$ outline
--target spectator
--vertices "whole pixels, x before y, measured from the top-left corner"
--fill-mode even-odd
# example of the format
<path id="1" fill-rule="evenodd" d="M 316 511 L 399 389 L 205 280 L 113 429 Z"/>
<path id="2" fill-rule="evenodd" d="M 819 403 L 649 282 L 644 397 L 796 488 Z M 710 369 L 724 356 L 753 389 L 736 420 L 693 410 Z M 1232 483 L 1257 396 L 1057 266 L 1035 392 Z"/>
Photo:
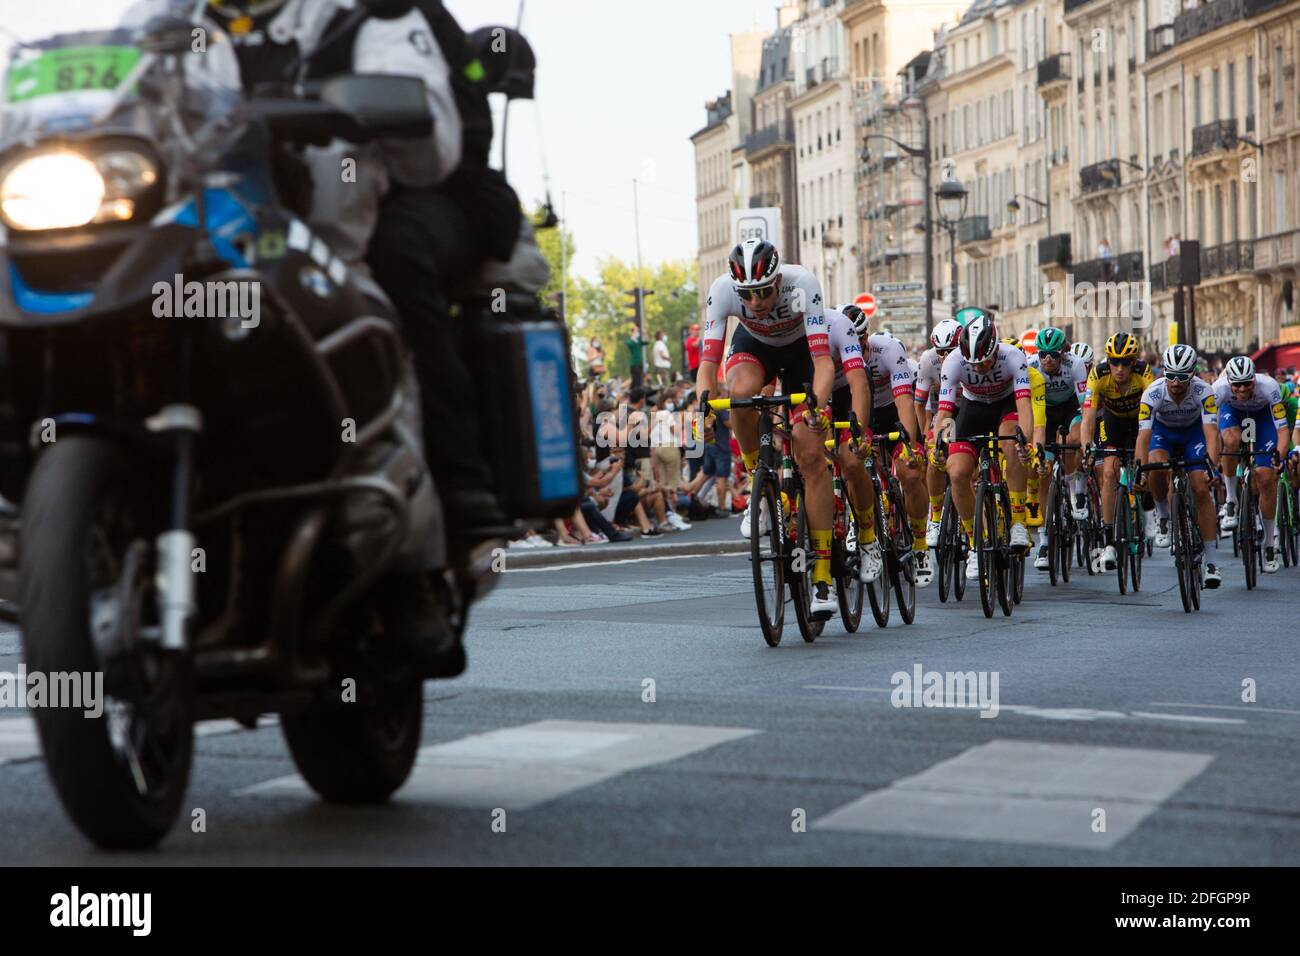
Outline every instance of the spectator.
<path id="1" fill-rule="evenodd" d="M 667 333 L 661 329 L 656 335 L 652 356 L 655 372 L 655 382 L 660 388 L 668 386 L 671 380 L 672 364 L 671 354 L 667 342 Z"/>
<path id="2" fill-rule="evenodd" d="M 592 337 L 587 352 L 587 358 L 590 376 L 598 381 L 606 375 L 605 354 L 598 339 Z"/>
<path id="3" fill-rule="evenodd" d="M 664 393 L 662 406 L 655 414 L 652 442 L 654 449 L 654 462 L 657 469 L 659 483 L 674 501 L 683 484 L 680 426 L 678 409 L 679 395 L 674 389 Z M 675 524 L 683 520 L 674 516 L 668 519 Z"/>
<path id="4" fill-rule="evenodd" d="M 629 355 L 629 362 L 632 388 L 640 388 L 644 386 L 644 372 L 645 368 L 644 345 L 638 325 L 631 321 L 628 325 L 628 336 L 626 342 Z"/>
<path id="5" fill-rule="evenodd" d="M 1112 256 L 1112 251 L 1108 239 L 1103 237 L 1098 247 L 1098 257 L 1103 260 L 1109 260 Z"/>
<path id="6" fill-rule="evenodd" d="M 1175 233 L 1172 238 L 1169 245 L 1169 255 L 1175 257 L 1179 256 L 1180 252 L 1180 233 Z"/>
<path id="7" fill-rule="evenodd" d="M 708 517 L 719 518 L 730 517 L 732 513 L 728 494 L 732 472 L 731 433 L 729 426 L 729 412 L 719 411 L 709 418 L 709 426 L 706 430 L 702 467 L 692 483 L 692 489 L 700 499 L 706 499 L 710 490 L 716 489 L 716 504 L 708 513 Z M 720 382 L 718 386 L 718 397 L 726 397 L 726 386 Z"/>
<path id="8" fill-rule="evenodd" d="M 693 323 L 689 329 L 689 334 L 685 342 L 685 350 L 690 378 L 693 383 L 695 379 L 701 362 L 701 348 L 700 327 L 698 323 Z"/>

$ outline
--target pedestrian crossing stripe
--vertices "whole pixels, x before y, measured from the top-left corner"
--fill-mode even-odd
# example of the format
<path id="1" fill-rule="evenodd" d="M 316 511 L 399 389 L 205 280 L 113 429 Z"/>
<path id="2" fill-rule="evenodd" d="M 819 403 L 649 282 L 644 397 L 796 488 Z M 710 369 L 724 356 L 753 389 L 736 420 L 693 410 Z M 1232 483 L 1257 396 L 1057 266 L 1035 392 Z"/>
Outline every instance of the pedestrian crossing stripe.
<path id="1" fill-rule="evenodd" d="M 999 842 L 1104 850 L 1112 848 L 1214 759 L 1210 754 L 995 739 L 847 803 L 812 823 L 812 829 L 881 833 L 903 836 Z M 1096 829 L 1097 810 L 1104 810 L 1104 830 Z"/>
<path id="2" fill-rule="evenodd" d="M 633 771 L 677 759 L 760 732 L 749 728 L 661 724 L 548 720 L 487 732 L 421 748 L 413 772 L 393 800 L 461 808 L 524 810 Z M 299 775 L 290 775 L 245 788 L 236 794 L 248 796 L 315 798 Z"/>
<path id="3" fill-rule="evenodd" d="M 35 721 L 29 716 L 0 720 L 0 766 L 12 762 L 39 758 L 42 754 Z M 232 719 L 204 721 L 195 727 L 195 734 L 199 737 L 215 736 L 245 730 L 244 726 Z M 264 716 L 259 719 L 259 729 L 275 724 L 279 718 Z"/>

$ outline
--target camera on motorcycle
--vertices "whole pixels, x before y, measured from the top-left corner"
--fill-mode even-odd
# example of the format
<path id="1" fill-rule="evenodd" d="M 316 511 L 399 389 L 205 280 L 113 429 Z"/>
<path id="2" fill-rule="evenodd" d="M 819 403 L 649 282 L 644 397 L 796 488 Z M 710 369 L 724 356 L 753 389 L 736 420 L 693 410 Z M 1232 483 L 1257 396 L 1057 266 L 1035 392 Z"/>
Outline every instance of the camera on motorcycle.
<path id="1" fill-rule="evenodd" d="M 349 74 L 322 80 L 319 87 L 319 101 L 339 108 L 353 118 L 365 133 L 375 137 L 417 138 L 429 135 L 433 129 L 433 118 L 429 108 L 424 81 L 420 77 L 383 74 Z"/>
<path id="2" fill-rule="evenodd" d="M 380 19 L 395 19 L 407 15 L 416 5 L 414 0 L 359 0 L 359 5 L 365 9 L 370 15 Z"/>
<path id="3" fill-rule="evenodd" d="M 160 54 L 175 54 L 189 52 L 193 43 L 193 25 L 188 19 L 169 14 L 162 14 L 149 19 L 145 25 L 143 34 L 137 43 L 142 51 Z"/>

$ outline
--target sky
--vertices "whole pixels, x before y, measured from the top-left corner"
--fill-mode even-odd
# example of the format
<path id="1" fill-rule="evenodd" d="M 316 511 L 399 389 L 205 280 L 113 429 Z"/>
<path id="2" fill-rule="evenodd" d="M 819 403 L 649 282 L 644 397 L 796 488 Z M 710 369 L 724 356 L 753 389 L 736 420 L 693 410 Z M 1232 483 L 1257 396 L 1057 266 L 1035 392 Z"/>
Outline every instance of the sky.
<path id="1" fill-rule="evenodd" d="M 667 259 L 694 259 L 697 251 L 693 146 L 688 137 L 706 124 L 704 103 L 726 92 L 730 84 L 729 33 L 775 26 L 777 0 L 659 0 L 651 5 L 627 0 L 524 0 L 523 32 L 537 53 L 536 101 L 515 103 L 510 110 L 507 174 L 527 208 L 546 197 L 547 181 L 557 211 L 566 216 L 576 249 L 570 273 L 595 279 L 600 258 L 613 255 L 635 263 L 638 245 L 633 213 L 633 179 L 639 179 L 641 256 L 646 266 Z M 77 19 L 67 13 L 83 7 L 89 17 L 122 0 L 0 0 L 0 24 L 25 34 L 42 22 L 66 25 Z M 484 25 L 517 24 L 521 0 L 444 0 L 466 32 Z M 493 162 L 499 166 L 500 122 Z M 60 8 L 60 15 L 50 18 L 51 4 Z"/>
<path id="2" fill-rule="evenodd" d="M 644 265 L 668 259 L 694 259 L 697 252 L 694 151 L 689 137 L 706 123 L 705 102 L 726 92 L 730 85 L 729 33 L 775 27 L 777 0 L 661 0 L 647 5 L 626 0 L 525 0 L 523 30 L 539 58 L 535 103 L 515 103 L 510 110 L 507 174 L 526 205 L 544 197 L 543 156 L 555 207 L 566 215 L 577 249 L 571 273 L 594 279 L 600 257 L 615 256 L 635 263 L 636 239 L 633 211 L 633 178 L 645 184 L 639 188 L 641 252 Z M 445 0 L 466 30 L 493 23 L 516 24 L 519 0 Z"/>

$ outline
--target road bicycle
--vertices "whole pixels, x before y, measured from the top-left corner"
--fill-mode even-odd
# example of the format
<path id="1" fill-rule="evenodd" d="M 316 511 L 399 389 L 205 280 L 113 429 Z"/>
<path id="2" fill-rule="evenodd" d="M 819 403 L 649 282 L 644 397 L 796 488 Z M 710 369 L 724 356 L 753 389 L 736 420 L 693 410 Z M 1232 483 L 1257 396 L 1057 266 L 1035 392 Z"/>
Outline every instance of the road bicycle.
<path id="1" fill-rule="evenodd" d="M 1188 463 L 1180 458 L 1161 462 L 1149 463 L 1140 467 L 1139 476 L 1158 470 L 1171 471 L 1170 513 L 1171 551 L 1175 565 L 1183 607 L 1186 614 L 1199 609 L 1202 583 L 1201 567 L 1204 551 L 1204 543 L 1201 539 L 1194 493 L 1191 488 L 1186 467 Z"/>
<path id="2" fill-rule="evenodd" d="M 1140 592 L 1143 562 L 1147 549 L 1146 520 L 1141 501 L 1141 495 L 1134 491 L 1134 465 L 1132 448 L 1094 448 L 1092 454 L 1094 458 L 1119 457 L 1120 463 L 1116 492 L 1116 512 L 1113 543 L 1116 553 L 1116 566 L 1118 587 L 1121 595 L 1126 595 L 1130 582 L 1134 593 Z"/>
<path id="3" fill-rule="evenodd" d="M 905 624 L 912 624 L 915 617 L 916 579 L 913 536 L 905 505 L 904 493 L 892 465 L 892 457 L 884 467 L 878 463 L 886 445 L 905 440 L 906 434 L 896 431 L 872 437 L 873 454 L 865 461 L 876 501 L 874 510 L 877 538 L 880 543 L 884 566 L 881 577 L 867 585 L 868 599 L 878 626 L 886 627 L 890 611 L 890 590 L 896 598 L 900 616 Z M 909 460 L 912 453 L 904 446 L 903 455 Z"/>
<path id="4" fill-rule="evenodd" d="M 1057 458 L 1044 498 L 1044 513 L 1048 546 L 1049 570 L 1050 583 L 1055 586 L 1059 583 L 1068 583 L 1071 563 L 1074 559 L 1079 530 L 1073 515 L 1069 485 L 1065 477 L 1061 457 L 1062 453 L 1079 450 L 1081 446 L 1077 444 L 1050 442 L 1044 445 L 1045 450 Z"/>

